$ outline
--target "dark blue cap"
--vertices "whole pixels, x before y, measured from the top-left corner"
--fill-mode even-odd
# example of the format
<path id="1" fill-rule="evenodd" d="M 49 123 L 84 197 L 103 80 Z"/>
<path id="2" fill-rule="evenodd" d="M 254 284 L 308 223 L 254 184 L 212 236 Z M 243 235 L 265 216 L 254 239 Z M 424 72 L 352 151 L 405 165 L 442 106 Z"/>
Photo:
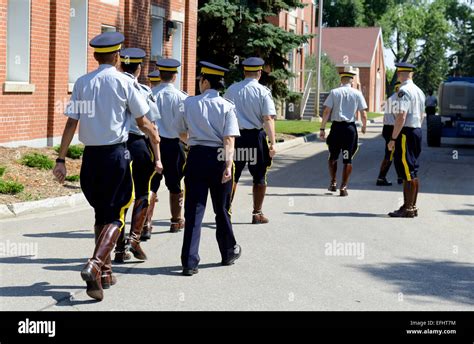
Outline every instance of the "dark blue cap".
<path id="1" fill-rule="evenodd" d="M 404 72 L 410 72 L 412 71 L 416 68 L 415 65 L 405 62 L 398 62 L 394 64 L 397 67 L 397 71 Z"/>
<path id="2" fill-rule="evenodd" d="M 122 49 L 120 53 L 121 61 L 127 64 L 140 63 L 142 63 L 144 58 L 146 57 L 146 53 L 143 49 L 137 48 L 124 48 L 126 49 Z"/>
<path id="3" fill-rule="evenodd" d="M 224 76 L 226 71 L 227 72 L 229 71 L 229 69 L 225 68 L 209 62 L 203 61 L 200 62 L 201 68 L 201 74 L 209 74 L 213 75 Z"/>
<path id="4" fill-rule="evenodd" d="M 161 81 L 160 72 L 159 70 L 156 70 L 148 74 L 148 76 L 149 80 L 153 82 L 157 82 Z"/>
<path id="5" fill-rule="evenodd" d="M 242 62 L 245 71 L 257 71 L 262 70 L 262 68 L 265 63 L 266 62 L 262 59 L 258 57 L 250 57 L 246 59 Z"/>
<path id="6" fill-rule="evenodd" d="M 125 38 L 123 34 L 119 32 L 105 32 L 93 38 L 89 43 L 91 47 L 95 48 L 95 52 L 100 53 L 109 53 L 119 51 L 121 48 L 121 44 L 124 42 Z"/>
<path id="7" fill-rule="evenodd" d="M 170 58 L 161 58 L 163 59 L 159 59 L 156 63 L 156 65 L 160 71 L 174 72 L 178 72 L 178 67 L 182 65 L 181 64 L 178 60 Z"/>

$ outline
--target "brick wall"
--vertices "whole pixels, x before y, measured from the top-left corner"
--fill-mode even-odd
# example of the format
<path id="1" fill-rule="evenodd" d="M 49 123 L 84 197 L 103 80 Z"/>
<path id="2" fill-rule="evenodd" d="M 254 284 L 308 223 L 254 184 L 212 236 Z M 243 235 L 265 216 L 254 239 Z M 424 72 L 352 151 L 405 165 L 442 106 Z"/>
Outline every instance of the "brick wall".
<path id="1" fill-rule="evenodd" d="M 34 92 L 13 93 L 5 92 L 4 86 L 6 79 L 6 64 L 0 64 L 0 84 L 2 88 L 0 95 L 0 145 L 12 145 L 23 144 L 41 146 L 53 144 L 53 137 L 57 141 L 62 132 L 66 119 L 58 105 L 68 100 L 69 36 L 69 25 L 70 5 L 68 0 L 31 0 L 30 83 L 35 85 Z M 146 50 L 150 56 L 151 24 L 151 5 L 149 1 L 133 0 L 120 0 L 118 6 L 104 3 L 99 0 L 88 0 L 88 40 L 100 33 L 102 24 L 113 26 L 126 35 L 125 46 L 137 46 Z M 197 0 L 175 0 L 171 1 L 155 0 L 151 2 L 165 9 L 164 23 L 174 15 L 183 17 L 182 76 L 182 87 L 190 94 L 194 94 L 196 60 Z M 7 18 L 7 10 L 8 0 L 0 0 L 0 56 L 6 56 Z M 90 72 L 98 67 L 93 57 L 93 50 L 88 46 L 88 55 L 87 67 Z M 172 57 L 172 40 L 164 41 L 163 57 Z M 155 68 L 148 58 L 144 66 L 142 81 L 146 81 L 146 74 Z"/>

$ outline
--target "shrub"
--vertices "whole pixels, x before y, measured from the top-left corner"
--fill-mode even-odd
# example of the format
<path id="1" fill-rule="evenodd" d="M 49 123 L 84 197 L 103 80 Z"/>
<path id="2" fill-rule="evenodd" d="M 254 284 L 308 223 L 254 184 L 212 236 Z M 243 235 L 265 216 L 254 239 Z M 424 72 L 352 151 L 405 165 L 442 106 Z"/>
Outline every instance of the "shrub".
<path id="1" fill-rule="evenodd" d="M 20 183 L 12 181 L 5 181 L 0 179 L 0 194 L 9 194 L 13 195 L 21 192 L 24 190 L 24 186 Z"/>
<path id="2" fill-rule="evenodd" d="M 22 158 L 21 163 L 26 166 L 41 169 L 52 169 L 54 166 L 54 162 L 47 156 L 43 154 L 33 153 L 29 153 L 31 154 L 27 154 Z"/>
<path id="3" fill-rule="evenodd" d="M 71 145 L 68 149 L 67 155 L 66 156 L 72 159 L 80 159 L 82 156 L 84 151 L 84 147 L 80 145 Z M 55 146 L 54 149 L 58 154 L 61 146 Z"/>
<path id="4" fill-rule="evenodd" d="M 4 167 L 0 166 L 0 176 L 1 178 L 4 174 L 6 170 L 6 167 Z"/>
<path id="5" fill-rule="evenodd" d="M 79 181 L 80 177 L 79 175 L 70 175 L 72 176 L 68 176 L 64 179 L 67 181 L 71 182 L 75 182 Z"/>

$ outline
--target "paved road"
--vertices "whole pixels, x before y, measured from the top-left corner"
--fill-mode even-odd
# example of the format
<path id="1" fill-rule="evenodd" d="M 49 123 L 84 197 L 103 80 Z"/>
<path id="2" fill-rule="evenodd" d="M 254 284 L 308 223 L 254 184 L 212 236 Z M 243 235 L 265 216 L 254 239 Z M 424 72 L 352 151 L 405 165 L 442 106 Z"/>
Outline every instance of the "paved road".
<path id="1" fill-rule="evenodd" d="M 425 147 L 422 158 L 420 207 L 420 216 L 415 219 L 389 219 L 385 213 L 398 207 L 401 200 L 401 186 L 378 188 L 374 183 L 383 149 L 380 124 L 372 124 L 367 135 L 361 139 L 362 145 L 356 160 L 348 198 L 340 198 L 325 191 L 328 183 L 325 145 L 320 142 L 307 143 L 280 153 L 271 171 L 265 209 L 272 222 L 266 225 L 250 225 L 251 185 L 247 174 L 239 188 L 233 208 L 234 230 L 244 253 L 234 266 L 220 267 L 211 209 L 207 210 L 201 244 L 201 262 L 199 274 L 191 278 L 180 276 L 180 252 L 182 234 L 167 234 L 168 201 L 166 193 L 161 191 L 154 222 L 156 228 L 151 240 L 143 245 L 151 260 L 144 262 L 134 262 L 114 267 L 119 283 L 106 292 L 104 302 L 96 303 L 87 297 L 79 272 L 93 249 L 92 212 L 88 205 L 69 211 L 58 211 L 0 222 L 0 245 L 11 257 L 0 257 L 0 310 L 423 310 L 474 310 L 474 182 L 474 146 L 447 145 L 437 149 Z M 36 258 L 27 257 L 28 247 L 37 252 Z M 25 245 L 22 252 L 14 252 L 20 243 Z"/>

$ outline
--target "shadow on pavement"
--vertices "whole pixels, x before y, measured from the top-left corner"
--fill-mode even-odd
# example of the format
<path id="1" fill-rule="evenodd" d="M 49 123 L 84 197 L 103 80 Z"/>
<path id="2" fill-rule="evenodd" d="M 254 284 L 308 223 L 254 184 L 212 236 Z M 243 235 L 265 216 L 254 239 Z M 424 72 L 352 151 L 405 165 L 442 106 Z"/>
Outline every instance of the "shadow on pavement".
<path id="1" fill-rule="evenodd" d="M 320 217 L 364 217 L 362 218 L 368 217 L 372 218 L 376 217 L 383 218 L 388 218 L 388 214 L 378 214 L 368 213 L 346 212 L 348 213 L 340 212 L 333 213 L 327 212 L 312 213 L 304 212 L 285 212 L 285 214 L 290 215 L 302 215 Z"/>
<path id="2" fill-rule="evenodd" d="M 444 145 L 438 148 L 426 146 L 426 130 L 423 134 L 423 146 L 420 158 L 420 167 L 419 174 L 421 187 L 419 192 L 424 193 L 474 195 L 474 183 L 469 183 L 474 173 L 474 145 Z M 269 196 L 292 196 L 292 188 L 308 189 L 312 191 L 316 188 L 326 189 L 329 184 L 329 176 L 327 164 L 328 154 L 327 150 L 310 156 L 301 155 L 300 150 L 307 152 L 317 145 L 324 144 L 320 141 L 306 144 L 300 148 L 296 148 L 287 152 L 283 152 L 274 159 L 273 165 L 268 174 Z M 379 191 L 402 193 L 402 186 L 396 184 L 396 173 L 393 164 L 387 177 L 395 184 L 390 187 L 380 187 L 375 185 L 384 151 L 385 143 L 381 136 L 370 138 L 359 135 L 360 143 L 360 148 L 353 162 L 353 170 L 348 189 Z M 238 184 L 251 185 L 252 181 L 246 168 L 243 178 Z M 277 193 L 272 193 L 272 188 L 288 188 L 288 194 L 284 195 Z M 321 194 L 310 192 L 306 194 L 302 192 L 296 192 L 295 196 L 324 196 Z M 341 181 L 342 163 L 341 156 L 338 165 L 338 185 Z M 374 128 L 370 128 L 381 132 L 381 126 Z M 453 158 L 454 149 L 458 158 Z"/>
<path id="3" fill-rule="evenodd" d="M 24 234 L 25 237 L 40 238 L 54 238 L 75 239 L 94 238 L 94 234 L 92 229 L 90 230 L 78 230 L 74 231 L 56 232 L 39 233 L 29 234 Z"/>
<path id="4" fill-rule="evenodd" d="M 50 297 L 58 302 L 62 301 L 62 300 L 71 298 L 71 290 L 77 290 L 82 288 L 78 286 L 58 285 L 51 285 L 47 282 L 39 282 L 34 284 L 27 286 L 0 287 L 0 297 L 32 297 L 36 296 L 45 297 Z M 64 291 L 58 291 L 60 290 L 66 290 Z"/>
<path id="5" fill-rule="evenodd" d="M 362 266 L 358 265 L 350 265 L 351 268 L 359 269 L 366 273 L 371 275 L 376 278 L 392 284 L 396 286 L 399 292 L 403 293 L 404 297 L 418 296 L 433 297 L 453 302 L 465 304 L 474 305 L 474 267 L 470 264 L 443 260 L 411 259 L 408 262 L 396 263 L 375 264 Z"/>

